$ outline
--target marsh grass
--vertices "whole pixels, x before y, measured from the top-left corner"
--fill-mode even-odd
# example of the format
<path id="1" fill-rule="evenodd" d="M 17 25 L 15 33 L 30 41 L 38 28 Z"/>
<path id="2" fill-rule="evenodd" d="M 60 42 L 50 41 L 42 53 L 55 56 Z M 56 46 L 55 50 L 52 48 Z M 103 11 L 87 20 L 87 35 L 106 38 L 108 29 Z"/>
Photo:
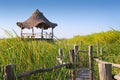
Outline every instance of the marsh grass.
<path id="1" fill-rule="evenodd" d="M 74 48 L 73 47 L 76 43 L 79 47 L 79 50 L 88 50 L 88 46 L 92 44 L 93 46 L 93 50 L 96 51 L 97 49 L 96 45 L 99 43 L 99 47 L 102 47 L 103 49 L 103 53 L 102 55 L 98 54 L 98 56 L 96 52 L 93 53 L 94 58 L 95 57 L 97 56 L 101 59 L 106 61 L 120 64 L 120 32 L 117 30 L 110 30 L 110 31 L 98 33 L 90 34 L 92 35 L 80 36 L 75 36 L 74 38 L 70 39 L 66 39 L 52 42 L 42 41 L 38 41 L 32 40 L 34 41 L 21 40 L 18 38 L 12 38 L 0 40 L 0 65 L 1 67 L 8 64 L 15 64 L 16 66 L 16 74 L 31 70 L 35 70 L 41 68 L 49 68 L 58 64 L 59 64 L 57 61 L 58 53 L 58 49 L 61 48 L 63 49 L 63 58 L 65 62 L 69 62 L 69 50 Z M 32 75 L 24 78 L 21 78 L 21 80 L 66 80 L 69 76 L 69 69 L 67 69 L 63 67 L 63 68 L 55 70 L 48 72 L 37 74 Z M 80 53 L 79 55 L 80 59 L 80 63 L 79 61 L 80 67 L 88 67 L 88 55 L 84 53 Z M 95 76 L 94 76 L 96 80 L 98 80 L 98 71 L 97 64 L 94 60 L 94 75 L 97 75 Z M 113 68 L 113 74 L 116 74 L 120 72 L 120 69 Z M 0 72 L 0 77 L 2 80 L 2 72 Z"/>

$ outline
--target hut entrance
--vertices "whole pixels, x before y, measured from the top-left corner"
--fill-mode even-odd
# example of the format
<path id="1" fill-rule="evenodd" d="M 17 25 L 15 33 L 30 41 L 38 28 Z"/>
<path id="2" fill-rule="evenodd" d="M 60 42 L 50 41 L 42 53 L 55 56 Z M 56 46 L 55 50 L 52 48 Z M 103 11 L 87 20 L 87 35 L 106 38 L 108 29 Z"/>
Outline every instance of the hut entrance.
<path id="1" fill-rule="evenodd" d="M 25 21 L 23 22 L 17 22 L 17 24 L 21 29 L 21 38 L 27 38 L 42 39 L 53 39 L 54 34 L 53 29 L 58 25 L 55 23 L 53 23 L 48 20 L 42 13 L 43 12 L 41 12 L 37 9 L 32 15 L 32 16 Z M 31 31 L 31 33 L 24 33 L 23 29 L 24 31 L 26 29 L 30 29 Z M 35 33 L 35 29 L 42 29 L 38 31 L 40 32 L 39 33 Z M 50 32 L 49 33 L 44 31 L 49 30 Z"/>

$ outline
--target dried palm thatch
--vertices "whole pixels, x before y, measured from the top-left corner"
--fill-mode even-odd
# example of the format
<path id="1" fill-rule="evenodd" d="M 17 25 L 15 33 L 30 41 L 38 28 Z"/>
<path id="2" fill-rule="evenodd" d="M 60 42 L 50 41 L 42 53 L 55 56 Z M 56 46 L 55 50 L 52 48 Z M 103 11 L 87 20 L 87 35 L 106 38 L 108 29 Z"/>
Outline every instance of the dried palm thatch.
<path id="1" fill-rule="evenodd" d="M 42 13 L 43 12 L 41 12 L 37 9 L 32 15 L 32 16 L 25 21 L 23 22 L 17 22 L 17 25 L 22 29 L 26 28 L 30 29 L 34 27 L 46 29 L 51 28 L 53 29 L 54 28 L 58 25 L 55 23 L 50 22 Z"/>

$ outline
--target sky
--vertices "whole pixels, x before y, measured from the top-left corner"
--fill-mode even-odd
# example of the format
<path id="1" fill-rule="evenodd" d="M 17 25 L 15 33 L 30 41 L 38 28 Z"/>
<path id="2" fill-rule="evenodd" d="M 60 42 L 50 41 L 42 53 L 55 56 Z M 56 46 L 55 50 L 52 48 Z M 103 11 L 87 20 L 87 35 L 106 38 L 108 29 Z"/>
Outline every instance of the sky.
<path id="1" fill-rule="evenodd" d="M 29 18 L 36 9 L 40 9 L 38 10 L 41 11 L 48 20 L 54 23 L 57 23 L 58 25 L 54 30 L 54 35 L 59 38 L 71 38 L 76 35 L 86 35 L 99 32 L 111 30 L 111 28 L 118 30 L 120 30 L 120 0 L 0 0 L 0 38 L 2 38 L 6 36 L 6 34 L 4 30 L 6 30 L 12 34 L 13 34 L 13 29 L 19 36 L 20 34 L 20 29 L 16 24 L 16 22 L 20 22 L 24 21 Z M 30 33 L 32 31 L 28 30 Z M 23 32 L 27 31 L 27 30 L 26 30 Z"/>

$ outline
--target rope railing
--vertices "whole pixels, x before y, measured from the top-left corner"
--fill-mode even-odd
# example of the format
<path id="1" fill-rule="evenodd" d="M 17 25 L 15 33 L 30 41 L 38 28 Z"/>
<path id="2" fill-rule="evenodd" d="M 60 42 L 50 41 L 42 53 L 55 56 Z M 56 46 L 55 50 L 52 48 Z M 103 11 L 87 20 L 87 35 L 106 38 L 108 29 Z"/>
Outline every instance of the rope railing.
<path id="1" fill-rule="evenodd" d="M 33 70 L 22 73 L 18 74 L 17 77 L 18 78 L 20 78 L 25 77 L 30 75 L 44 72 L 48 72 L 53 70 L 61 68 L 65 66 L 69 66 L 70 64 L 71 63 L 68 63 L 64 64 L 59 64 L 61 65 L 54 66 L 50 68 L 43 69 Z"/>

